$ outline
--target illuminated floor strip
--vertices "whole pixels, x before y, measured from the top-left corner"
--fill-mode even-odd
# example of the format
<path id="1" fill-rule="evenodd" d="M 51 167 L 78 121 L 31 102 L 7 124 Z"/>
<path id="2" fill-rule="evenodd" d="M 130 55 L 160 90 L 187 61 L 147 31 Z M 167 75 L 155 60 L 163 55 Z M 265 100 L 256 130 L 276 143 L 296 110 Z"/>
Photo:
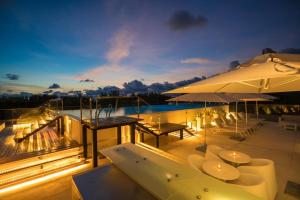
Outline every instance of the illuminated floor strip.
<path id="1" fill-rule="evenodd" d="M 31 180 L 14 185 L 10 186 L 0 189 L 0 195 L 5 193 L 24 188 L 30 186 L 52 180 L 56 178 L 65 176 L 77 171 L 78 171 L 87 167 L 91 164 L 88 163 L 86 164 L 85 164 L 74 167 L 67 169 L 51 174 Z"/>

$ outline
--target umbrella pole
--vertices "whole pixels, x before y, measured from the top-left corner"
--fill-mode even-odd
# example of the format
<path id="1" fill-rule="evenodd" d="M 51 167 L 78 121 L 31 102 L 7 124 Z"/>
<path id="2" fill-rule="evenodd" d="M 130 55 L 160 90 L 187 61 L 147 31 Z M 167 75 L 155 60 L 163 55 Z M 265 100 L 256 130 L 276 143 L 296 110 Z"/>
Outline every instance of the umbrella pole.
<path id="1" fill-rule="evenodd" d="M 238 119 L 237 112 L 238 106 L 238 102 L 236 102 L 236 133 L 237 135 L 238 124 L 237 123 Z"/>
<path id="2" fill-rule="evenodd" d="M 245 101 L 245 108 L 246 122 L 246 126 L 248 122 L 247 109 L 247 101 Z"/>
<path id="3" fill-rule="evenodd" d="M 206 106 L 206 101 L 205 101 L 204 116 L 204 140 L 203 144 L 196 148 L 196 149 L 205 153 L 206 151 L 207 146 L 206 141 L 206 110 L 207 104 Z"/>
<path id="4" fill-rule="evenodd" d="M 258 110 L 258 101 L 256 101 L 256 111 L 257 121 L 259 116 L 257 115 L 259 115 Z"/>
<path id="5" fill-rule="evenodd" d="M 206 146 L 206 126 L 207 128 L 206 123 L 206 108 L 207 106 L 205 101 L 205 105 L 204 116 L 204 123 L 205 121 L 204 128 L 204 146 Z"/>

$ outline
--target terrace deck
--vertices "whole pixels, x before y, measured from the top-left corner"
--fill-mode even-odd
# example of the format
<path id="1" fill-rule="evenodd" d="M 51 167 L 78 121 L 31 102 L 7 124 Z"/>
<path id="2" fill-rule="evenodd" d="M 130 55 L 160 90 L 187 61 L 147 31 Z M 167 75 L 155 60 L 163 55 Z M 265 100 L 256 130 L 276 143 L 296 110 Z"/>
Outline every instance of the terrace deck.
<path id="1" fill-rule="evenodd" d="M 286 188 L 288 181 L 300 184 L 300 175 L 299 171 L 300 161 L 300 131 L 292 131 L 286 130 L 281 127 L 277 123 L 265 121 L 263 126 L 259 129 L 246 140 L 242 142 L 231 140 L 228 136 L 221 133 L 216 134 L 208 129 L 207 138 L 207 144 L 214 144 L 230 150 L 235 150 L 243 152 L 254 158 L 263 158 L 272 159 L 275 163 L 278 187 L 278 194 L 276 200 L 299 200 L 299 197 L 286 193 Z M 34 185 L 27 188 L 20 189 L 12 194 L 10 193 L 4 196 L 0 196 L 1 200 L 45 199 L 49 200 L 50 199 L 61 200 L 72 199 L 72 176 L 67 176 L 44 184 Z M 177 137 L 161 137 L 161 152 L 164 151 L 187 162 L 187 157 L 191 154 L 199 154 L 203 155 L 205 154 L 195 149 L 201 144 L 203 144 L 203 136 L 204 131 L 200 131 L 201 137 L 193 136 L 182 140 L 178 140 Z M 145 143 L 152 146 L 155 145 L 155 138 L 150 136 L 145 138 Z"/>

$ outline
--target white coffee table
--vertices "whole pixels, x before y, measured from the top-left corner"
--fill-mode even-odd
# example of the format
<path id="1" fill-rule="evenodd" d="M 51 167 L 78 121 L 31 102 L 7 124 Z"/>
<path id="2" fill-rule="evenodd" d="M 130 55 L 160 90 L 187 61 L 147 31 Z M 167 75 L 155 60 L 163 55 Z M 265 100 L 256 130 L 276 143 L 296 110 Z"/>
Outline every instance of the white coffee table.
<path id="1" fill-rule="evenodd" d="M 204 162 L 202 166 L 203 171 L 209 175 L 221 180 L 226 181 L 235 180 L 239 178 L 240 176 L 240 172 L 234 167 L 221 161 L 213 160 L 208 160 Z"/>
<path id="2" fill-rule="evenodd" d="M 249 163 L 251 161 L 251 157 L 248 155 L 244 153 L 237 151 L 225 150 L 223 150 L 219 152 L 219 157 L 220 157 L 224 160 L 238 165 L 245 164 Z"/>

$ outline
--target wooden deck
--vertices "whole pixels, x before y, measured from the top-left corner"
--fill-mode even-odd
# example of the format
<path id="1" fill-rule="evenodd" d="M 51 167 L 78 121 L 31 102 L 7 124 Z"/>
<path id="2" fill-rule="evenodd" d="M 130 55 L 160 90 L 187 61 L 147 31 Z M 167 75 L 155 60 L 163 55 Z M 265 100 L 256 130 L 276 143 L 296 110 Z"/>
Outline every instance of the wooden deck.
<path id="1" fill-rule="evenodd" d="M 41 155 L 48 153 L 79 146 L 79 145 L 76 141 L 72 141 L 65 138 L 60 138 L 54 129 L 50 127 L 45 128 L 42 130 L 31 136 L 25 140 L 19 143 L 15 142 L 14 138 L 15 136 L 14 132 L 13 132 L 11 127 L 7 127 L 2 131 L 0 133 L 0 164 L 4 163 L 18 160 L 30 157 Z"/>

